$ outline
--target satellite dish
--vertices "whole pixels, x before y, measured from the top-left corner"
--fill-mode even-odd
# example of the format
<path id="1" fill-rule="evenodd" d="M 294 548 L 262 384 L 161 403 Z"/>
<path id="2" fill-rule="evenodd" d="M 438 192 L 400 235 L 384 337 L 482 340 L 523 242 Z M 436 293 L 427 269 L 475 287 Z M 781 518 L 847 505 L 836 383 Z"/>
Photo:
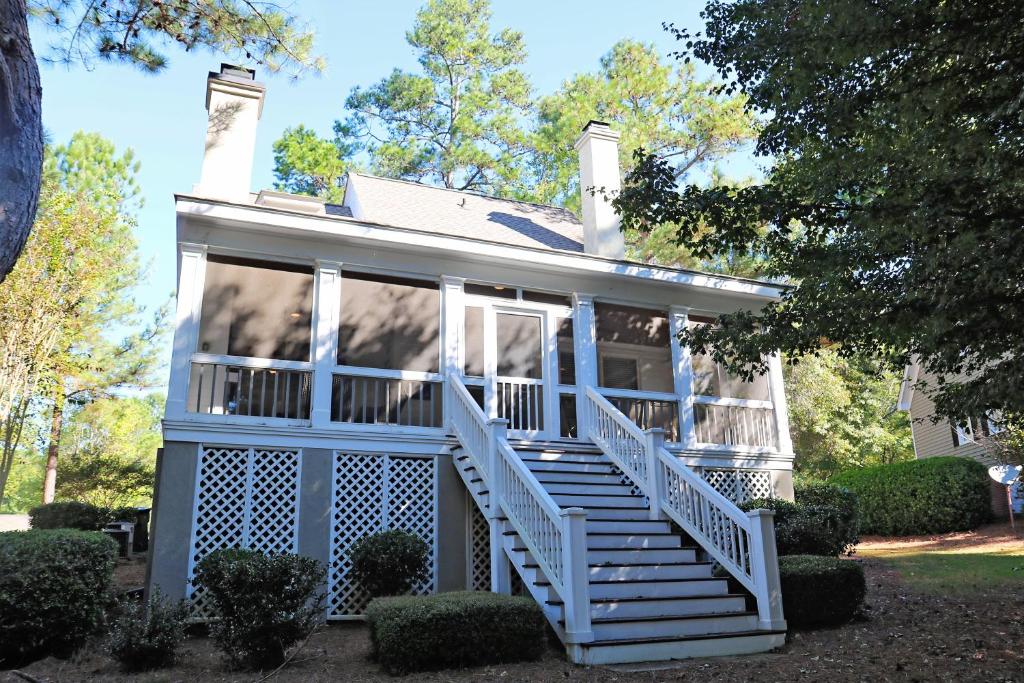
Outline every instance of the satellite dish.
<path id="1" fill-rule="evenodd" d="M 1009 486 L 1017 482 L 1021 475 L 1022 470 L 1022 466 L 1002 465 L 998 465 L 989 467 L 988 472 L 990 477 L 996 482 L 1006 486 Z"/>

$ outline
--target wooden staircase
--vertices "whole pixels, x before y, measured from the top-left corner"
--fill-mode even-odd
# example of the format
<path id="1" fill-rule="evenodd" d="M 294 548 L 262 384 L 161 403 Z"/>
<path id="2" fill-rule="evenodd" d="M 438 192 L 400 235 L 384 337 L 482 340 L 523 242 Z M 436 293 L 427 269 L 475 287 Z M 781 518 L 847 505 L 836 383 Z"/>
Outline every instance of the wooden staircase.
<path id="1" fill-rule="evenodd" d="M 560 508 L 578 507 L 586 509 L 587 572 L 593 642 L 566 643 L 563 603 L 508 520 L 500 519 L 503 551 L 565 645 L 572 661 L 590 664 L 622 663 L 763 652 L 783 645 L 786 631 L 758 629 L 758 611 L 751 608 L 748 593 L 731 593 L 727 579 L 714 576 L 712 562 L 668 521 L 650 518 L 647 499 L 632 488 L 607 455 L 596 447 L 585 443 L 569 446 L 524 443 L 513 446 L 516 453 Z M 457 446 L 453 451 L 453 461 L 474 501 L 486 515 L 489 493 L 469 457 Z"/>

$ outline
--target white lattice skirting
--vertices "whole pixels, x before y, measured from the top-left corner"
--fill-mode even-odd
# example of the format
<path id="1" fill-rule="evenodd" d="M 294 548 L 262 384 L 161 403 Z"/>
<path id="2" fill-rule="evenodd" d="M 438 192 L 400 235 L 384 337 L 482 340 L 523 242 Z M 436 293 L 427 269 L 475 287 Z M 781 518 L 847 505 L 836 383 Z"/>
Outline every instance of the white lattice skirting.
<path id="1" fill-rule="evenodd" d="M 196 564 L 209 553 L 219 549 L 238 547 L 255 549 L 269 554 L 298 552 L 299 487 L 301 476 L 301 452 L 292 450 L 202 447 L 198 461 L 188 572 L 187 594 L 193 601 L 194 612 L 198 617 L 205 614 L 203 596 L 192 584 Z"/>
<path id="2" fill-rule="evenodd" d="M 333 494 L 330 560 L 328 575 L 328 618 L 335 619 L 357 616 L 365 609 L 369 596 L 348 578 L 351 568 L 348 552 L 352 545 L 363 536 L 387 529 L 402 529 L 420 536 L 431 548 L 431 572 L 428 579 L 412 590 L 416 594 L 432 593 L 436 587 L 437 471 L 435 458 L 404 457 L 381 454 L 354 454 L 334 452 Z"/>
<path id="3" fill-rule="evenodd" d="M 770 498 L 775 496 L 770 470 L 719 469 L 705 468 L 702 473 L 703 478 L 717 491 L 737 504 L 743 503 L 756 498 Z"/>
<path id="4" fill-rule="evenodd" d="M 467 574 L 468 580 L 468 589 L 479 591 L 490 591 L 491 587 L 490 562 L 490 527 L 487 519 L 471 498 L 467 496 L 467 507 L 468 537 L 469 545 Z"/>

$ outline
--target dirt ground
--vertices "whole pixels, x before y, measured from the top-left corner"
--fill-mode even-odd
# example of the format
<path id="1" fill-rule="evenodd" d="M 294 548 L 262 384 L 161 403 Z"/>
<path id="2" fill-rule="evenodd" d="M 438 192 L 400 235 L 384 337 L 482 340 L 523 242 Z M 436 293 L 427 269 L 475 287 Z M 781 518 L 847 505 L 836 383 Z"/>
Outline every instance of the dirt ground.
<path id="1" fill-rule="evenodd" d="M 947 681 L 1024 682 L 1024 574 L 1016 590 L 975 586 L 967 595 L 923 591 L 904 581 L 893 564 L 876 556 L 877 545 L 887 544 L 894 553 L 902 548 L 899 541 L 866 539 L 863 549 L 873 556 L 863 558 L 869 587 L 863 618 L 837 629 L 791 633 L 786 645 L 778 652 L 754 656 L 689 660 L 638 672 L 634 667 L 596 668 L 576 667 L 566 663 L 554 647 L 538 662 L 413 675 L 401 680 L 445 682 L 528 681 L 628 682 L 641 681 L 839 681 Z M 37 681 L 105 681 L 134 680 L 148 683 L 180 681 L 261 681 L 262 674 L 228 672 L 208 640 L 197 637 L 186 642 L 175 669 L 132 677 L 121 674 L 111 660 L 92 653 L 67 662 L 47 658 L 23 669 Z M 360 623 L 328 626 L 316 634 L 288 667 L 272 676 L 269 681 L 389 681 L 368 658 L 369 646 L 366 630 Z M 949 539 L 950 546 L 935 539 L 906 539 L 906 544 L 936 543 L 944 549 L 988 543 L 1001 533 L 997 528 L 969 537 Z M 0 673 L 0 681 L 25 681 L 11 673 Z M 1020 536 L 1006 541 L 1020 543 Z"/>

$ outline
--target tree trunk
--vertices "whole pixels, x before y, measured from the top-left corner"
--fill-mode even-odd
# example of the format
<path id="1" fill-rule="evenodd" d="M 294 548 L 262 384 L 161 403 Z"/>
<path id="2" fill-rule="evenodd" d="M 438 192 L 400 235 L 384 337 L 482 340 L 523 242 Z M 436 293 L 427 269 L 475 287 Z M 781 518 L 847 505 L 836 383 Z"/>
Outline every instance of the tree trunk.
<path id="1" fill-rule="evenodd" d="M 46 470 L 44 480 L 42 502 L 46 504 L 54 502 L 60 441 L 62 430 L 65 401 L 63 396 L 58 396 L 55 401 L 51 419 L 51 430 L 47 456 Z"/>
<path id="2" fill-rule="evenodd" d="M 41 112 L 41 88 L 38 67 L 30 41 L 25 0 L 0 0 L 0 284 L 14 265 L 26 241 L 35 216 L 40 187 L 43 146 Z"/>

